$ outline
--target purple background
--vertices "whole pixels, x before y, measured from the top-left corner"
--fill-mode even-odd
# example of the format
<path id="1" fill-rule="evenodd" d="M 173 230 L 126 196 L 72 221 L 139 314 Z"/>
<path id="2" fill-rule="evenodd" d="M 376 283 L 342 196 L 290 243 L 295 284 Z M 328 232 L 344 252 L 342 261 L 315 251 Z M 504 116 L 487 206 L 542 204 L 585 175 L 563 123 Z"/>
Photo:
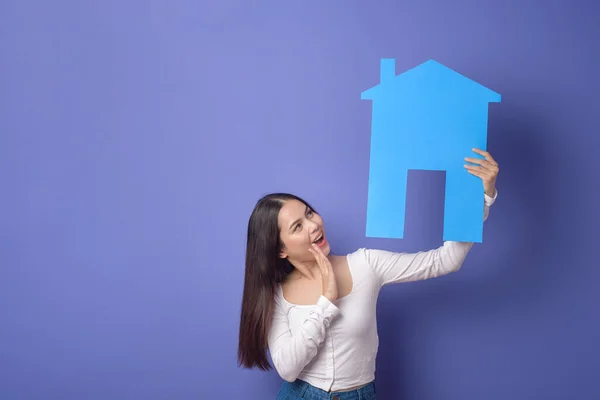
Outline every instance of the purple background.
<path id="1" fill-rule="evenodd" d="M 323 215 L 334 250 L 340 254 L 363 246 L 403 251 L 425 250 L 441 245 L 444 175 L 436 172 L 410 172 L 406 233 L 403 241 L 364 238 L 371 108 L 359 94 L 379 81 L 379 58 L 394 57 L 398 73 L 432 58 L 502 94 L 502 103 L 490 106 L 488 149 L 500 163 L 499 196 L 484 230 L 484 243 L 474 247 L 460 272 L 442 278 L 384 288 L 378 303 L 380 346 L 376 384 L 381 399 L 599 399 L 600 338 L 597 246 L 598 232 L 598 104 L 600 60 L 599 6 L 592 1 L 446 1 L 199 1 L 1 1 L 0 7 L 0 399 L 273 399 L 282 380 L 276 374 L 238 369 L 236 353 L 247 219 L 258 196 L 270 191 L 290 191 L 309 199 Z"/>

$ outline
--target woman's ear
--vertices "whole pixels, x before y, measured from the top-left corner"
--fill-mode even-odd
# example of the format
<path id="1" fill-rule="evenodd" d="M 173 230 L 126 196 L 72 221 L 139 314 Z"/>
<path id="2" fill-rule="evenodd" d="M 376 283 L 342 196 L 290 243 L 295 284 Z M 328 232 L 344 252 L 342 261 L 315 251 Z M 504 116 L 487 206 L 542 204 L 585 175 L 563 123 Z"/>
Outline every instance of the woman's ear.
<path id="1" fill-rule="evenodd" d="M 288 255 L 285 251 L 285 245 L 283 244 L 281 244 L 281 251 L 280 249 L 279 257 L 283 259 L 283 258 L 287 258 L 288 256 Z"/>

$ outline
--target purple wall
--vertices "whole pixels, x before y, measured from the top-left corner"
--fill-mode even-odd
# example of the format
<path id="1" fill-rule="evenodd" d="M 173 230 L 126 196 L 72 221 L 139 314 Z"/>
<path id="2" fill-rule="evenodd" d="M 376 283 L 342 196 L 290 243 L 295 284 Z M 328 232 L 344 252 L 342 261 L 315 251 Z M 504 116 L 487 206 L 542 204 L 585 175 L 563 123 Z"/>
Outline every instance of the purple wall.
<path id="1" fill-rule="evenodd" d="M 406 237 L 400 241 L 364 238 L 371 108 L 359 94 L 379 81 L 379 58 L 394 57 L 399 72 L 432 58 L 502 94 L 502 103 L 490 106 L 489 149 L 500 163 L 499 196 L 484 230 L 484 243 L 475 246 L 460 272 L 439 279 L 389 287 L 382 290 L 378 310 L 380 349 L 376 384 L 383 399 L 599 399 L 600 338 L 597 247 L 598 229 L 598 104 L 600 60 L 599 6 L 590 1 L 333 1 L 280 1 L 259 5 L 254 1 L 105 1 L 88 2 L 4 0 L 0 6 L 0 393 L 1 399 L 273 399 L 281 381 L 277 374 L 238 369 L 236 351 L 247 219 L 258 196 L 271 191 L 291 191 L 309 199 L 325 217 L 330 239 L 338 254 L 364 246 L 404 251 L 428 250 L 441 244 L 444 175 L 414 171 L 409 177 Z"/>

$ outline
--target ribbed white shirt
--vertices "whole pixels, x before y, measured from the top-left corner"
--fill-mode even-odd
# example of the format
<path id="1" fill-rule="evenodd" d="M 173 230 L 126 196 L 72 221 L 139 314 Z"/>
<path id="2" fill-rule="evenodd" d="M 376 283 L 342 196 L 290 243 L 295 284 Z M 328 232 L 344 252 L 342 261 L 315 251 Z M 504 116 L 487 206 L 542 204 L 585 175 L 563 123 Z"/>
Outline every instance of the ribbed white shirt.
<path id="1" fill-rule="evenodd" d="M 300 379 L 326 391 L 336 391 L 365 384 L 374 380 L 376 357 L 379 343 L 376 319 L 376 304 L 380 288 L 386 284 L 421 280 L 442 276 L 460 269 L 473 243 L 446 241 L 439 248 L 415 253 L 403 253 L 361 248 L 346 255 L 353 284 L 351 293 L 333 302 L 321 295 L 315 305 L 297 305 L 289 303 L 284 297 L 281 286 L 277 284 L 277 290 L 274 298 L 275 308 L 268 339 L 269 352 L 276 370 L 283 379 L 290 382 Z M 497 191 L 494 198 L 485 195 L 484 222 L 489 214 L 489 208 L 497 198 Z"/>

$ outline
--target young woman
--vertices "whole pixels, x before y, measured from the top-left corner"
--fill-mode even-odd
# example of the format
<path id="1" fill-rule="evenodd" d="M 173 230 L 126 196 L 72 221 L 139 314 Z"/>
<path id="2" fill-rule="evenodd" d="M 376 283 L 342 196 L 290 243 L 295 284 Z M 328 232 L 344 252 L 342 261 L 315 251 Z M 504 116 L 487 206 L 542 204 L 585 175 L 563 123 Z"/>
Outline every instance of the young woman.
<path id="1" fill-rule="evenodd" d="M 378 344 L 376 316 L 377 298 L 382 285 L 420 280 L 441 276 L 459 270 L 473 243 L 446 241 L 437 249 L 414 253 L 403 253 L 361 248 L 344 256 L 331 255 L 322 218 L 309 203 L 294 195 L 274 192 L 258 200 L 249 220 L 246 255 L 245 278 L 242 303 L 238 355 L 240 366 L 268 370 L 267 349 L 278 373 L 285 380 L 276 399 L 356 399 L 375 400 L 374 374 Z M 464 165 L 468 172 L 482 179 L 484 191 L 484 220 L 488 218 L 489 208 L 497 197 L 495 184 L 499 169 L 497 163 L 488 152 L 473 149 L 486 159 L 468 158 L 464 160 L 476 165 Z"/>

